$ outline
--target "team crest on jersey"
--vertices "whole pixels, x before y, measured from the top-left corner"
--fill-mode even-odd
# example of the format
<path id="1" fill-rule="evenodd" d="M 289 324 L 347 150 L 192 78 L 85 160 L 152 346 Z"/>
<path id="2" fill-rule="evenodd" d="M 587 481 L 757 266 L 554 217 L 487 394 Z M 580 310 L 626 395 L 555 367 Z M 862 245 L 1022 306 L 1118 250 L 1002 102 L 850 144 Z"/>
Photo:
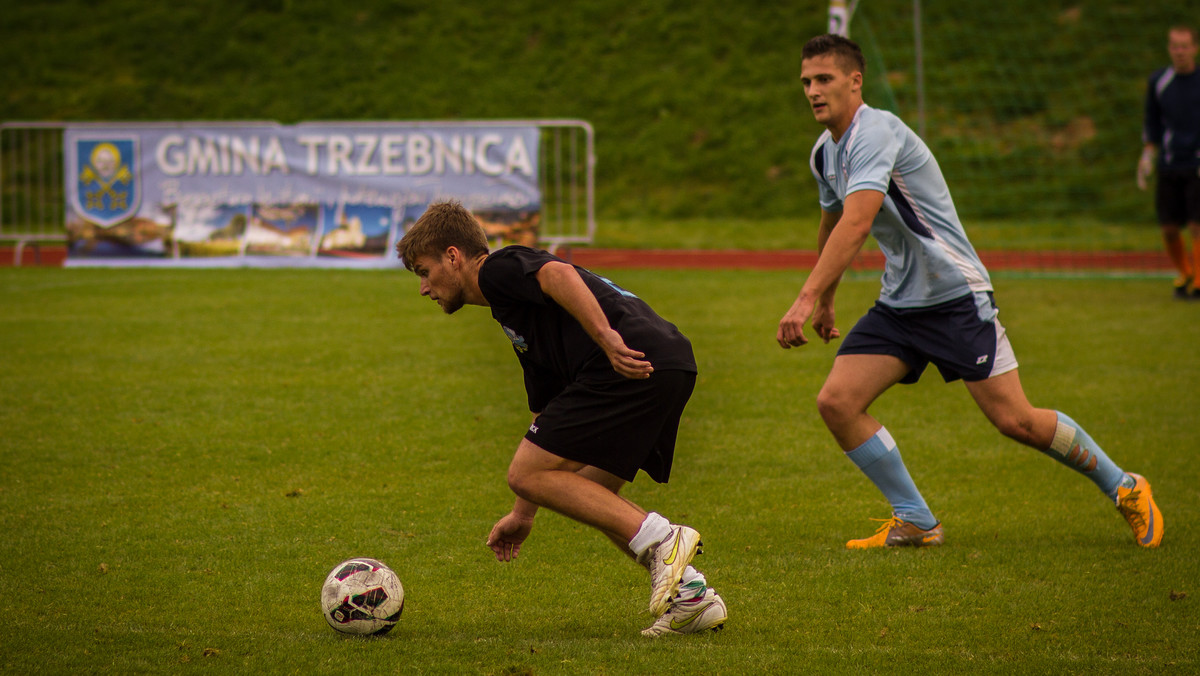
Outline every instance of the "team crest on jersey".
<path id="1" fill-rule="evenodd" d="M 137 136 L 96 139 L 76 139 L 69 153 L 68 187 L 72 204 L 80 216 L 101 227 L 108 227 L 126 220 L 135 215 L 140 205 L 141 194 L 140 177 L 137 165 Z"/>
<path id="2" fill-rule="evenodd" d="M 521 353 L 525 353 L 528 349 L 527 343 L 524 337 L 518 334 L 514 330 L 502 325 L 504 331 L 513 344 L 516 350 Z"/>
<path id="3" fill-rule="evenodd" d="M 596 276 L 619 294 L 628 298 L 637 298 L 636 295 L 622 288 L 609 279 L 598 275 Z"/>

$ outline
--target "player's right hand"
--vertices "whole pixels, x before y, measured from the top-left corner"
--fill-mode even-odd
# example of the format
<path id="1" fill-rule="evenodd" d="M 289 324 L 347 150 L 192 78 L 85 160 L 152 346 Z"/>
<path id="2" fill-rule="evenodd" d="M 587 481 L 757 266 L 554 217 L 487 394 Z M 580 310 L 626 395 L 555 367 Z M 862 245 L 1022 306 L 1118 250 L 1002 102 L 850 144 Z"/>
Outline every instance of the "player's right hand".
<path id="1" fill-rule="evenodd" d="M 779 345 L 785 349 L 804 345 L 809 341 L 802 330 L 812 313 L 813 309 L 811 304 L 798 297 L 780 321 L 776 338 Z"/>
<path id="2" fill-rule="evenodd" d="M 524 519 L 511 512 L 500 519 L 493 527 L 487 540 L 486 544 L 494 553 L 498 561 L 505 562 L 514 560 L 518 555 L 523 542 L 531 532 L 533 525 L 533 519 Z"/>
<path id="3" fill-rule="evenodd" d="M 1139 189 L 1145 191 L 1148 187 L 1148 180 L 1154 173 L 1155 158 L 1154 153 L 1151 149 L 1147 148 L 1142 154 L 1138 163 L 1136 175 L 1136 181 Z"/>

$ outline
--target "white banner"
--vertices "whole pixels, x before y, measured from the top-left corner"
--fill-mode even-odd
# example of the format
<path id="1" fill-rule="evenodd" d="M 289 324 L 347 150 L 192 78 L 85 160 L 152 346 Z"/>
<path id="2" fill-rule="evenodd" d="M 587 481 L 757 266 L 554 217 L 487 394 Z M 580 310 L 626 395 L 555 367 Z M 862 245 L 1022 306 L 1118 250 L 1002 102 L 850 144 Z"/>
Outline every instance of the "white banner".
<path id="1" fill-rule="evenodd" d="M 64 132 L 65 187 L 67 199 L 68 265 L 319 266 L 380 266 L 397 264 L 393 243 L 431 202 L 455 198 L 474 212 L 491 232 L 535 230 L 541 208 L 537 177 L 539 130 L 533 125 L 408 123 L 306 124 L 287 126 L 275 124 L 151 123 L 140 125 L 71 125 Z"/>

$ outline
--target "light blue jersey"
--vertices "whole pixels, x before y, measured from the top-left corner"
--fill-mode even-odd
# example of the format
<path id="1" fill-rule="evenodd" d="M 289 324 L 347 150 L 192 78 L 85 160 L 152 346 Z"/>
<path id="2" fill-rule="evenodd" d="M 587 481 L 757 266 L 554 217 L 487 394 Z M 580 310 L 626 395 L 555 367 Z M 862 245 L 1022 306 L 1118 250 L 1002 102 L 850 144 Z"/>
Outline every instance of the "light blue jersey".
<path id="1" fill-rule="evenodd" d="M 875 190 L 885 194 L 883 204 L 870 229 L 886 259 L 879 302 L 895 308 L 928 307 L 973 293 L 983 303 L 992 289 L 988 273 L 966 236 L 938 163 L 923 141 L 895 115 L 863 104 L 839 143 L 834 142 L 828 130 L 816 141 L 809 163 L 818 183 L 821 208 L 830 212 L 841 212 L 846 195 L 862 190 Z"/>

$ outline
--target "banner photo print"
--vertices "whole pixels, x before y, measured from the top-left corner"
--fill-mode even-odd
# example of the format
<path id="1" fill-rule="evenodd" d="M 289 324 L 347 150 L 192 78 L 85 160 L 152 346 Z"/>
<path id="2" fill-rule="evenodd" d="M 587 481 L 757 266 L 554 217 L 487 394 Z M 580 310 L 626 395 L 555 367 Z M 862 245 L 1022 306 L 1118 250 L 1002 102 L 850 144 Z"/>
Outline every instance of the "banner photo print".
<path id="1" fill-rule="evenodd" d="M 65 192 L 67 204 L 68 266 L 173 265 L 208 267 L 239 266 L 303 266 L 382 267 L 399 265 L 393 245 L 430 203 L 455 198 L 472 211 L 496 241 L 536 245 L 541 206 L 538 178 L 539 128 L 520 124 L 382 123 L 229 124 L 201 123 L 85 124 L 67 126 L 64 135 Z"/>

